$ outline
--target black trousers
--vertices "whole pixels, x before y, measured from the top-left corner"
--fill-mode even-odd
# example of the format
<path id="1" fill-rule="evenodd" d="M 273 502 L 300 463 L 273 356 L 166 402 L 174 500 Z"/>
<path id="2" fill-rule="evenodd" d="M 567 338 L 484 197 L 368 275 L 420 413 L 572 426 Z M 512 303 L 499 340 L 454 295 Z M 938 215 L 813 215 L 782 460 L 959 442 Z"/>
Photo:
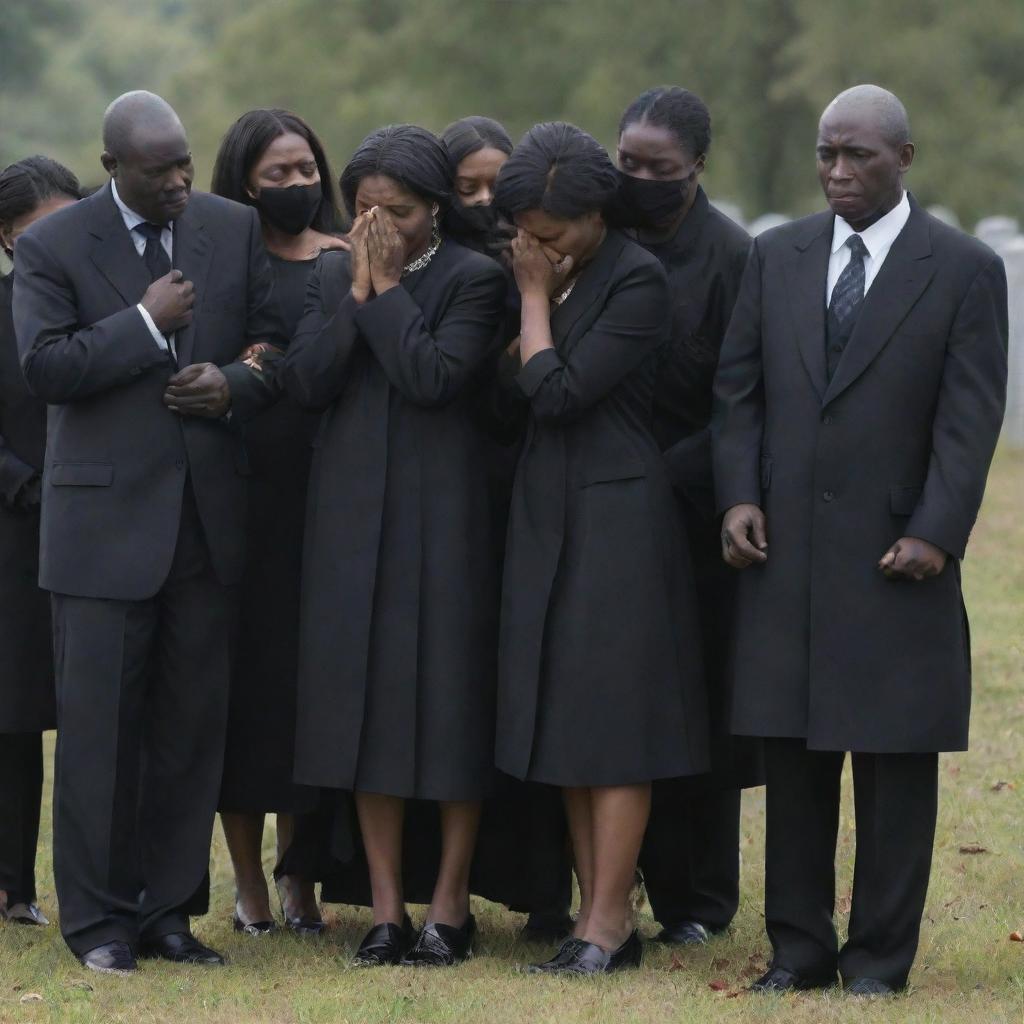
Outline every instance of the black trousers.
<path id="1" fill-rule="evenodd" d="M 765 902 L 766 928 L 774 950 L 773 964 L 813 976 L 834 978 L 837 968 L 846 982 L 863 977 L 880 980 L 897 989 L 905 986 L 916 953 L 929 879 L 937 809 L 938 755 L 934 753 L 896 754 L 852 754 L 856 824 L 856 858 L 848 939 L 840 951 L 833 920 L 835 897 L 835 858 L 839 819 L 840 781 L 845 753 L 808 751 L 803 739 L 765 739 L 767 780 L 767 824 Z"/>
<path id="2" fill-rule="evenodd" d="M 133 602 L 53 595 L 58 713 L 54 803 L 54 867 L 62 935 L 76 955 L 112 940 L 125 941 L 135 949 L 140 941 L 188 929 L 188 914 L 207 910 L 210 843 L 222 772 L 228 700 L 229 656 L 234 616 L 234 591 L 221 585 L 213 573 L 191 491 L 186 487 L 176 551 L 168 578 L 153 599 Z"/>
<path id="3" fill-rule="evenodd" d="M 43 778 L 43 753 L 41 732 L 0 734 L 0 891 L 7 892 L 7 905 L 36 902 L 35 863 L 38 839 Z"/>
<path id="4" fill-rule="evenodd" d="M 697 921 L 713 932 L 727 928 L 738 909 L 740 868 L 739 859 L 741 791 L 737 789 L 655 803 L 641 852 L 640 865 L 648 898 L 655 918 L 663 927 L 671 927 L 686 921 Z"/>

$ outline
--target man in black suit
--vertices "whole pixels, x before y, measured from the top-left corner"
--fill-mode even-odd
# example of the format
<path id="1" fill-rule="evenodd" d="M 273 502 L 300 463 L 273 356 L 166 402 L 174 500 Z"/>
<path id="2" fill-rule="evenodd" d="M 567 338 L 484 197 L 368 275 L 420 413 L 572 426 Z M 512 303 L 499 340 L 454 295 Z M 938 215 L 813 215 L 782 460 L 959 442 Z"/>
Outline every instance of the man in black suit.
<path id="1" fill-rule="evenodd" d="M 222 959 L 191 936 L 188 915 L 207 909 L 209 848 L 222 768 L 234 586 L 243 572 L 246 457 L 236 425 L 274 400 L 272 381 L 235 358 L 252 342 L 283 343 L 271 300 L 272 279 L 255 210 L 191 190 L 193 166 L 184 130 L 173 110 L 160 97 L 137 91 L 118 98 L 106 112 L 102 161 L 111 183 L 89 198 L 38 223 L 20 238 L 15 274 L 14 319 L 23 371 L 30 389 L 50 405 L 43 487 L 40 585 L 52 593 L 59 729 L 55 771 L 54 861 L 62 934 L 85 966 L 102 971 L 131 972 L 137 953 L 182 962 L 221 963 Z"/>
<path id="2" fill-rule="evenodd" d="M 929 216 L 902 187 L 914 156 L 905 109 L 895 95 L 873 86 L 860 86 L 838 95 L 820 118 L 817 165 L 830 210 L 765 233 L 755 243 L 724 345 L 716 383 L 714 463 L 725 560 L 742 570 L 734 647 L 734 732 L 767 737 L 766 926 L 774 951 L 772 966 L 753 988 L 763 991 L 824 987 L 841 975 L 848 992 L 885 994 L 905 986 L 917 947 L 930 870 L 937 804 L 937 752 L 967 748 L 970 695 L 969 639 L 960 586 L 960 565 L 980 504 L 1003 413 L 1006 380 L 1007 300 L 1003 263 L 988 247 Z M 857 827 L 857 855 L 848 941 L 839 952 L 833 920 L 840 777 L 846 751 L 852 754 Z"/>

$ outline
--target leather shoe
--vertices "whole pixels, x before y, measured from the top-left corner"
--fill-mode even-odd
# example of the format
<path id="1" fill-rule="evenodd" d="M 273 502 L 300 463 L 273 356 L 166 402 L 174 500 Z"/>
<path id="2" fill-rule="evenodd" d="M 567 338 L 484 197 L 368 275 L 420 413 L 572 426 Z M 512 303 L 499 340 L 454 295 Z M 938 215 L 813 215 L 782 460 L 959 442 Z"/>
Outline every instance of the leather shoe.
<path id="1" fill-rule="evenodd" d="M 471 913 L 463 926 L 459 928 L 439 923 L 430 924 L 425 926 L 413 946 L 401 961 L 401 966 L 429 966 L 444 967 L 453 966 L 464 961 L 472 955 L 472 948 L 476 933 L 475 918 Z"/>
<path id="2" fill-rule="evenodd" d="M 188 932 L 180 932 L 160 936 L 144 942 L 140 954 L 144 958 L 158 958 L 177 963 L 188 964 L 223 965 L 225 961 L 224 957 L 212 949 L 204 945 Z"/>
<path id="3" fill-rule="evenodd" d="M 542 974 L 555 973 L 571 959 L 582 940 L 570 936 L 564 940 L 555 955 L 547 961 L 540 963 L 528 965 L 525 970 L 527 974 Z"/>
<path id="4" fill-rule="evenodd" d="M 783 967 L 771 967 L 764 975 L 750 985 L 750 991 L 757 993 L 781 993 L 826 988 L 833 986 L 836 982 L 835 976 L 828 977 L 822 976 L 818 977 L 804 976 L 799 973 Z"/>
<path id="5" fill-rule="evenodd" d="M 11 923 L 34 926 L 47 926 L 50 922 L 35 903 L 17 903 L 6 909 L 0 909 L 0 920 L 5 920 Z"/>
<path id="6" fill-rule="evenodd" d="M 611 952 L 598 945 L 580 940 L 568 956 L 563 964 L 552 969 L 551 973 L 582 976 L 614 973 L 621 970 L 640 967 L 643 955 L 643 946 L 638 932 L 634 930 L 621 946 Z"/>
<path id="7" fill-rule="evenodd" d="M 705 926 L 696 920 L 685 920 L 675 924 L 665 926 L 656 937 L 654 941 L 665 944 L 684 946 L 693 946 L 706 944 L 713 933 Z"/>
<path id="8" fill-rule="evenodd" d="M 416 934 L 409 916 L 405 915 L 401 926 L 390 923 L 384 923 L 373 927 L 363 939 L 351 962 L 354 967 L 375 967 L 399 964 L 415 943 Z"/>
<path id="9" fill-rule="evenodd" d="M 873 978 L 863 977 L 852 980 L 844 985 L 844 989 L 847 994 L 860 997 L 883 997 L 895 995 L 895 990 L 885 982 Z"/>
<path id="10" fill-rule="evenodd" d="M 135 958 L 129 945 L 122 941 L 111 941 L 90 950 L 78 957 L 80 963 L 89 970 L 99 973 L 117 975 L 127 975 L 136 971 L 137 967 Z"/>

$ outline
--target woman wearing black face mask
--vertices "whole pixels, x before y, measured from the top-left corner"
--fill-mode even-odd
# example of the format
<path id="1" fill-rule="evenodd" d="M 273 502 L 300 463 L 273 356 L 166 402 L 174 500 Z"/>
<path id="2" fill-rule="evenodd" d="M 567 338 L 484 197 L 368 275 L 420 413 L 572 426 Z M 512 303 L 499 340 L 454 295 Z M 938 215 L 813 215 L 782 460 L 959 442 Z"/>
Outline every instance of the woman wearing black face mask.
<path id="1" fill-rule="evenodd" d="M 708 427 L 711 411 L 712 384 L 720 349 L 751 244 L 747 233 L 711 206 L 698 182 L 710 143 L 710 114 L 701 99 L 685 89 L 661 87 L 645 92 L 627 109 L 620 122 L 618 150 L 620 185 L 613 219 L 660 259 L 669 277 L 672 333 L 664 350 L 654 396 L 653 433 L 666 458 L 689 542 L 701 614 L 701 636 L 712 726 L 712 772 L 702 776 L 658 782 L 654 787 L 652 815 L 640 860 L 651 906 L 662 927 L 661 942 L 697 945 L 728 926 L 738 907 L 740 789 L 764 783 L 758 741 L 728 738 L 725 731 L 725 666 L 733 606 L 733 577 L 721 559 L 713 493 Z"/>
<path id="2" fill-rule="evenodd" d="M 236 879 L 235 929 L 256 937 L 275 929 L 261 855 L 265 812 L 277 812 L 277 837 L 279 853 L 290 845 L 295 815 L 314 810 L 317 792 L 292 784 L 294 748 L 299 592 L 306 488 L 311 464 L 311 442 L 320 417 L 286 398 L 245 428 L 250 467 L 248 528 L 250 555 L 241 595 L 242 618 L 233 681 L 220 811 Z M 257 208 L 275 277 L 275 288 L 289 337 L 301 317 L 307 283 L 320 253 L 346 246 L 336 233 L 339 219 L 334 182 L 322 145 L 304 120 L 288 111 L 261 109 L 245 113 L 225 134 L 215 163 L 212 192 Z M 294 932 L 315 933 L 323 927 L 312 885 L 286 875 L 277 882 L 285 922 Z"/>

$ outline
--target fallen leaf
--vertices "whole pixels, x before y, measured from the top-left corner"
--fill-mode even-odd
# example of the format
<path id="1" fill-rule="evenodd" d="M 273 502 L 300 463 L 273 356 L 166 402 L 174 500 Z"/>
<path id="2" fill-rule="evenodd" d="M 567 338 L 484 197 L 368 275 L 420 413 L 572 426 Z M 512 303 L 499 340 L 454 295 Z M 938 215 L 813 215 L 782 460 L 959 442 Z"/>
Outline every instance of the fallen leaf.
<path id="1" fill-rule="evenodd" d="M 708 983 L 708 987 L 714 991 L 719 992 L 726 991 L 728 988 L 728 982 L 722 979 L 714 979 Z"/>
<path id="2" fill-rule="evenodd" d="M 25 1004 L 37 1002 L 43 1002 L 43 998 L 41 994 L 30 992 L 20 997 L 20 1003 Z"/>
<path id="3" fill-rule="evenodd" d="M 1015 931 L 1010 934 L 1010 941 L 1015 942 L 1024 942 L 1024 935 L 1019 931 Z"/>
<path id="4" fill-rule="evenodd" d="M 673 953 L 671 959 L 670 964 L 668 969 L 671 971 L 681 971 L 687 969 L 687 965 L 679 958 L 677 954 Z"/>
<path id="5" fill-rule="evenodd" d="M 988 849 L 978 844 L 967 844 L 960 847 L 959 850 L 960 854 L 969 855 L 975 855 L 989 853 Z"/>
<path id="6" fill-rule="evenodd" d="M 1007 789 L 1011 791 L 1015 790 L 1016 786 L 1013 782 L 1004 780 L 999 780 L 990 787 L 993 792 L 1000 792 Z"/>

